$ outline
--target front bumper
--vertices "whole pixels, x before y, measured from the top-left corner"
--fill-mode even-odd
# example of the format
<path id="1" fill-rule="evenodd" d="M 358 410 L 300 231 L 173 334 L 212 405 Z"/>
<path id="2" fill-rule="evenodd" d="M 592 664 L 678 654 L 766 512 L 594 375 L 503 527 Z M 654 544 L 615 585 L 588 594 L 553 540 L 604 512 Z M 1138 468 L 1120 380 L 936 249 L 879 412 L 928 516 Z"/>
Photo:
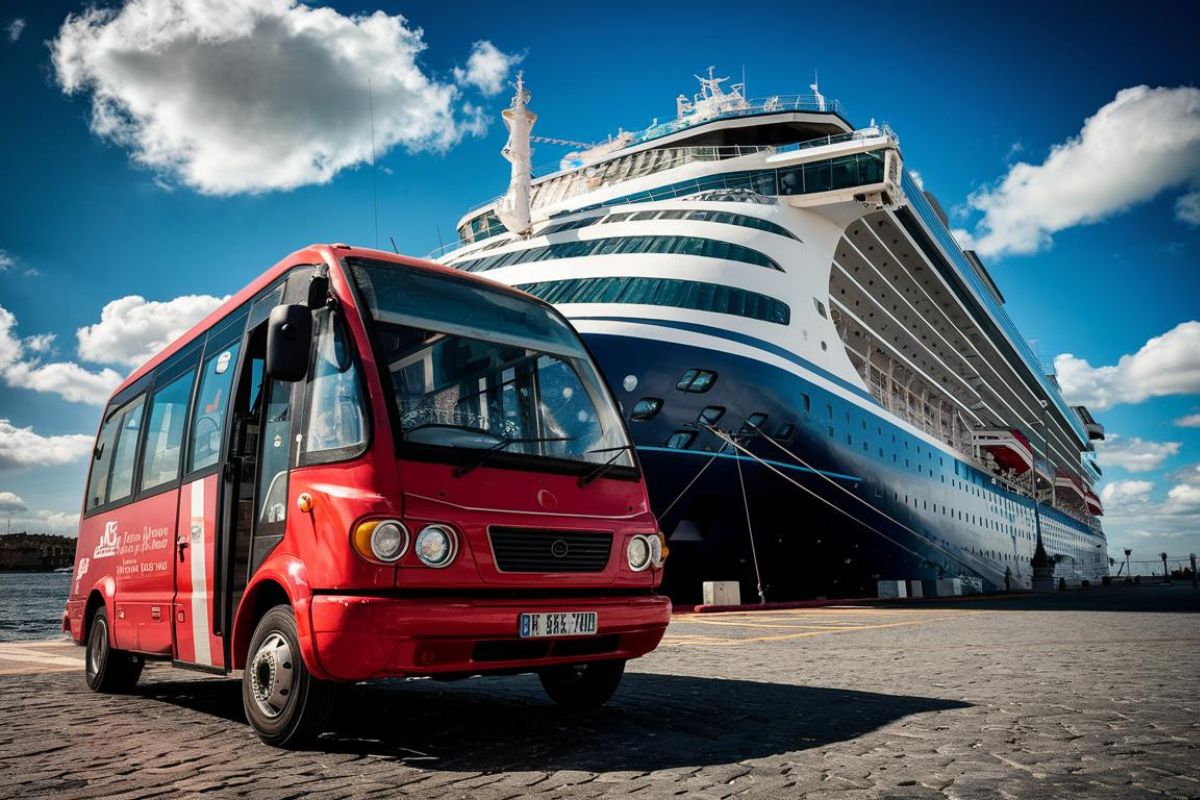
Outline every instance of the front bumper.
<path id="1" fill-rule="evenodd" d="M 346 681 L 389 677 L 465 675 L 494 672 L 529 671 L 554 664 L 640 657 L 657 647 L 670 620 L 671 604 L 667 597 L 650 595 L 553 598 L 407 598 L 327 594 L 311 598 L 311 630 L 314 655 L 310 668 L 319 678 Z M 598 616 L 598 633 L 588 636 L 521 640 L 517 635 L 520 612 L 565 612 L 594 610 Z"/>

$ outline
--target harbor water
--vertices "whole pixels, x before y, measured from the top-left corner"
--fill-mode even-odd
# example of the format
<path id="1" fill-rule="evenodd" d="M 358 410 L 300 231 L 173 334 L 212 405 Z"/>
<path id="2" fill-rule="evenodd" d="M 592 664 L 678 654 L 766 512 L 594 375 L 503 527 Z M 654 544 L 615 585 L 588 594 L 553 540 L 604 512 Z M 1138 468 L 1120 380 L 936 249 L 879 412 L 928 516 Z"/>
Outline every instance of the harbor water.
<path id="1" fill-rule="evenodd" d="M 71 572 L 0 573 L 0 642 L 59 638 L 61 634 L 61 620 L 70 586 Z"/>

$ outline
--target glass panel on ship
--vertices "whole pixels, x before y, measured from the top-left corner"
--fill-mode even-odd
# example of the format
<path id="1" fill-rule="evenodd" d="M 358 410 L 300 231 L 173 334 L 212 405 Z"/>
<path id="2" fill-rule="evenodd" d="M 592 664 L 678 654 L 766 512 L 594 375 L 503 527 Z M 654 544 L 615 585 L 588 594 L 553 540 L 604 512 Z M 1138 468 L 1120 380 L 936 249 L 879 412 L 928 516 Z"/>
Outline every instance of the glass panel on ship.
<path id="1" fill-rule="evenodd" d="M 565 155 L 555 170 L 531 180 L 528 207 L 521 207 L 519 163 L 510 194 L 468 212 L 459 224 L 460 241 L 442 262 L 525 289 L 558 306 L 583 335 L 623 407 L 673 559 L 664 584 L 677 601 L 699 600 L 703 580 L 737 580 L 744 599 L 875 595 L 882 581 L 904 581 L 908 594 L 1029 588 L 1038 535 L 1053 563 L 1054 580 L 1097 582 L 1110 573 L 1092 444 L 1104 431 L 1084 407 L 1070 408 L 1005 311 L 1005 298 L 978 256 L 955 243 L 940 205 L 907 172 L 897 135 L 884 124 L 854 128 L 839 103 L 819 95 L 751 99 L 710 72 L 695 98 L 679 100 L 676 119 Z"/>

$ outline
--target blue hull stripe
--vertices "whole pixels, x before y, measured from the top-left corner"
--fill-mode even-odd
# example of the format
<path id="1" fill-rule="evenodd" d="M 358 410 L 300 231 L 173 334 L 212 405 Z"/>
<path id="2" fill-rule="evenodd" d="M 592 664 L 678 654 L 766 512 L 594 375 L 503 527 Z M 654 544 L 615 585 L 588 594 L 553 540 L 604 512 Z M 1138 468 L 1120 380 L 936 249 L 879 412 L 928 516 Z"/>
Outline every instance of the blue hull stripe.
<path id="1" fill-rule="evenodd" d="M 769 352 L 809 371 L 878 406 L 878 402 L 873 396 L 852 384 L 788 350 L 757 338 L 731 331 L 700 324 L 668 320 L 625 317 L 597 316 L 575 316 L 570 319 L 624 322 L 674 328 L 703 334 L 734 341 Z"/>
<path id="2" fill-rule="evenodd" d="M 637 446 L 637 450 L 642 451 L 657 452 L 704 457 L 715 457 L 725 459 L 735 459 L 751 463 L 756 463 L 761 459 L 755 459 L 748 456 L 722 453 L 717 453 L 652 446 Z M 785 463 L 764 458 L 760 461 L 778 468 L 794 470 L 800 472 L 824 475 L 833 478 L 853 482 L 861 482 L 862 478 L 835 472 L 812 469 L 798 465 Z"/>

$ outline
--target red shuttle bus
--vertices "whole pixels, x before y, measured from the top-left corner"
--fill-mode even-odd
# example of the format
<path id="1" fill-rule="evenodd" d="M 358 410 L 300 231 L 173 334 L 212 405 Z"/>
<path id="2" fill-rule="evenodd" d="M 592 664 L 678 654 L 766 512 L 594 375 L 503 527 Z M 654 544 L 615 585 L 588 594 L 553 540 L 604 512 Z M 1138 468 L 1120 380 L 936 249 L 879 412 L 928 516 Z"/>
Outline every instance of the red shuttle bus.
<path id="1" fill-rule="evenodd" d="M 308 247 L 285 258 L 125 380 L 110 400 L 100 425 L 86 488 L 75 568 L 62 628 L 86 650 L 86 684 L 97 692 L 129 690 L 149 658 L 224 675 L 242 669 L 243 707 L 254 730 L 268 744 L 292 744 L 319 731 L 336 682 L 406 676 L 464 677 L 491 673 L 537 672 L 551 699 L 571 708 L 597 707 L 615 692 L 627 661 L 655 649 L 669 620 L 670 603 L 657 593 L 666 549 L 649 507 L 637 460 L 617 405 L 578 335 L 552 306 L 522 293 L 427 262 L 334 244 Z"/>

